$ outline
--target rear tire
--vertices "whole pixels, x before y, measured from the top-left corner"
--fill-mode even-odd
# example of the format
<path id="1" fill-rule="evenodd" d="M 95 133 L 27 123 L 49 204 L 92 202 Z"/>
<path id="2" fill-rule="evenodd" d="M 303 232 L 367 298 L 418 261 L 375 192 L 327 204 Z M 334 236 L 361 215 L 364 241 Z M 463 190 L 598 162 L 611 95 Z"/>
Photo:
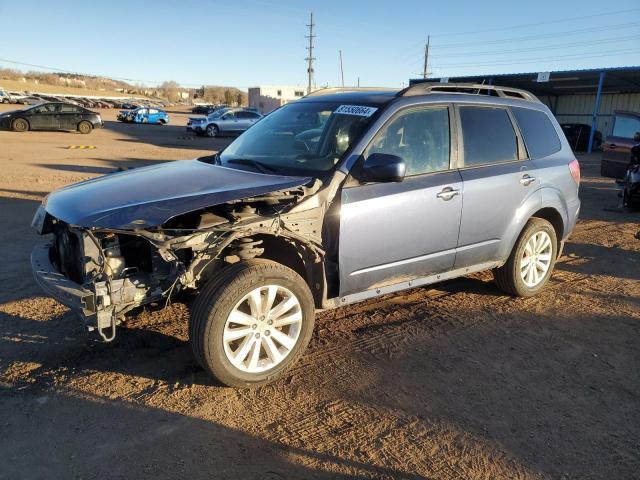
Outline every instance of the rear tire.
<path id="1" fill-rule="evenodd" d="M 291 269 L 270 260 L 254 259 L 249 261 L 236 263 L 220 271 L 205 287 L 194 302 L 189 328 L 190 344 L 195 357 L 205 370 L 223 384 L 234 387 L 253 387 L 272 382 L 285 373 L 302 355 L 312 335 L 315 311 L 313 297 L 304 279 Z"/>
<path id="2" fill-rule="evenodd" d="M 30 128 L 28 121 L 22 118 L 17 118 L 12 121 L 11 126 L 12 130 L 16 132 L 25 132 L 29 130 Z"/>
<path id="3" fill-rule="evenodd" d="M 500 289 L 513 296 L 528 297 L 535 295 L 546 285 L 554 269 L 557 253 L 557 237 L 554 227 L 546 220 L 535 217 L 530 219 L 521 233 L 506 263 L 502 266 L 493 270 L 494 278 L 496 283 Z"/>
<path id="4" fill-rule="evenodd" d="M 90 122 L 86 121 L 83 121 L 78 124 L 77 130 L 82 134 L 89 134 L 93 130 L 93 126 Z"/>

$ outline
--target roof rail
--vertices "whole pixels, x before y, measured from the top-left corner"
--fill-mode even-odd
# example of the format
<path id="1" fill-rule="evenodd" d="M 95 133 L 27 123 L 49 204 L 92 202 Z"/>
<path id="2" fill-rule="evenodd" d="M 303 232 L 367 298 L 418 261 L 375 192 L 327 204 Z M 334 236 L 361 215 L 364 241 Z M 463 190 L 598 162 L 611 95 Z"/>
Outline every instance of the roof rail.
<path id="1" fill-rule="evenodd" d="M 398 92 L 397 96 L 412 96 L 425 95 L 433 93 L 445 93 L 470 94 L 496 96 L 504 98 L 515 98 L 534 102 L 541 103 L 539 99 L 529 92 L 524 90 L 508 87 L 492 85 L 465 83 L 445 83 L 421 82 L 410 86 Z"/>
<path id="2" fill-rule="evenodd" d="M 377 87 L 327 87 L 325 88 L 321 88 L 310 93 L 306 95 L 306 97 L 319 96 L 336 93 L 359 92 L 387 92 L 396 91 L 398 90 L 393 88 Z"/>

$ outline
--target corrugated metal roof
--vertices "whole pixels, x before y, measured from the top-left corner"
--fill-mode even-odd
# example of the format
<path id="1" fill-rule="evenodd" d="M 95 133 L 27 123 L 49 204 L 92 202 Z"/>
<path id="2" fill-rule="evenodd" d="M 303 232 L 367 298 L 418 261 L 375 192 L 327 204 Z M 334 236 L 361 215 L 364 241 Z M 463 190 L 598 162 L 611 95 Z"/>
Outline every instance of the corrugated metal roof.
<path id="1" fill-rule="evenodd" d="M 605 72 L 603 88 L 603 93 L 640 93 L 640 66 L 625 66 L 623 67 L 605 67 L 594 69 L 583 69 L 550 71 L 549 80 L 545 82 L 537 82 L 539 72 L 511 73 L 462 76 L 419 79 L 410 79 L 410 84 L 426 82 L 440 82 L 444 80 L 449 82 L 498 84 L 503 86 L 519 88 L 530 91 L 538 96 L 554 96 L 578 94 L 591 94 L 596 92 L 600 73 Z"/>

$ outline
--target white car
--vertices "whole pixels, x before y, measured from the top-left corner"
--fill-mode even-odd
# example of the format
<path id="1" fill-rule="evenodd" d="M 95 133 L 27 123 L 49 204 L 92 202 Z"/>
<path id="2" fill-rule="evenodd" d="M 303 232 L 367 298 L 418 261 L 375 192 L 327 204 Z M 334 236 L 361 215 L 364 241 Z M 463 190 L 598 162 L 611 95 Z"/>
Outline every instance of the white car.
<path id="1" fill-rule="evenodd" d="M 225 108 L 216 111 L 207 116 L 190 117 L 187 124 L 187 132 L 194 132 L 198 135 L 205 135 L 211 137 L 216 137 L 223 134 L 233 134 L 242 133 L 262 118 L 262 115 L 252 110 L 241 108 Z"/>

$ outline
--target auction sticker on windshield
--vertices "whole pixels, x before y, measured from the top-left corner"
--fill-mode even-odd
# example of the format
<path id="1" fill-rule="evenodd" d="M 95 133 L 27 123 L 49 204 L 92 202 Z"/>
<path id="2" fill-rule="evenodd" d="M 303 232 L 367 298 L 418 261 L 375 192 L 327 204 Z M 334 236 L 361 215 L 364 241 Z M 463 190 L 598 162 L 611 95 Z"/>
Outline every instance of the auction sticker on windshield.
<path id="1" fill-rule="evenodd" d="M 363 106 L 357 105 L 341 105 L 333 112 L 336 114 L 356 115 L 361 116 L 368 117 L 377 111 L 376 107 Z"/>

